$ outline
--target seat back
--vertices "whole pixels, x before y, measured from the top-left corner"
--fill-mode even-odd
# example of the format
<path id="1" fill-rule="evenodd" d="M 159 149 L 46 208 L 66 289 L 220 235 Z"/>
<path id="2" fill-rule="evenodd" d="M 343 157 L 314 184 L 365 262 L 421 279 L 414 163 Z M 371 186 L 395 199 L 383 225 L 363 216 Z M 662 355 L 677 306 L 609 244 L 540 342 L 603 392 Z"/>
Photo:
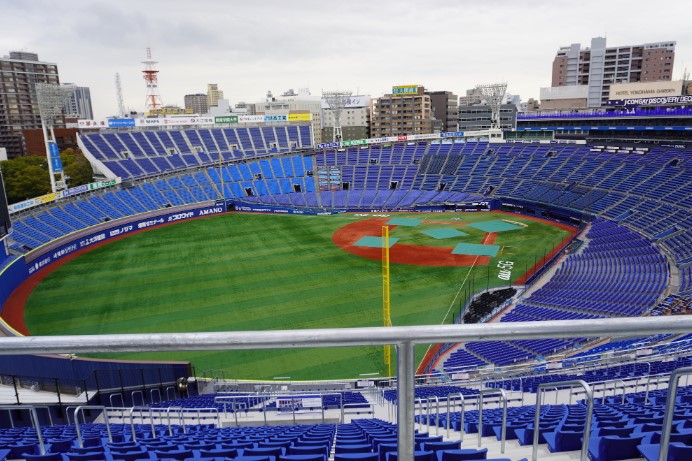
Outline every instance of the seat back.
<path id="1" fill-rule="evenodd" d="M 692 446 L 687 445 L 681 442 L 673 442 L 669 444 L 668 453 L 668 461 L 687 461 L 692 459 Z"/>
<path id="2" fill-rule="evenodd" d="M 334 461 L 378 461 L 378 454 L 370 452 L 360 452 L 356 453 L 334 453 Z"/>
<path id="3" fill-rule="evenodd" d="M 482 449 L 468 449 L 448 450 L 444 450 L 441 452 L 440 461 L 459 461 L 470 460 L 487 459 L 487 448 Z"/>

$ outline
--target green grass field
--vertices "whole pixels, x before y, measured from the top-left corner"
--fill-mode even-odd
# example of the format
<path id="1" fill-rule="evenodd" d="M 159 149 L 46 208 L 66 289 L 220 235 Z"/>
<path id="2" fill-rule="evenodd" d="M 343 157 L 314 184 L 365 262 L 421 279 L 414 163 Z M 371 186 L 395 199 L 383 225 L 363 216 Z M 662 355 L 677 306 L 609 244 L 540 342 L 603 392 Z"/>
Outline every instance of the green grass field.
<path id="1" fill-rule="evenodd" d="M 349 214 L 323 216 L 267 215 L 233 213 L 177 224 L 133 235 L 88 252 L 52 272 L 32 293 L 25 308 L 25 321 L 33 335 L 224 331 L 381 326 L 381 263 L 354 255 L 337 247 L 330 239 L 335 230 L 351 222 L 368 218 Z M 454 299 L 466 275 L 477 290 L 509 283 L 498 278 L 497 260 L 510 259 L 514 262 L 513 281 L 569 234 L 566 230 L 518 217 L 490 213 L 444 214 L 410 214 L 417 219 L 448 220 L 455 216 L 468 222 L 507 219 L 528 224 L 524 229 L 500 233 L 494 243 L 505 248 L 487 267 L 425 267 L 393 263 L 391 270 L 392 325 L 409 325 L 451 323 L 466 299 Z M 357 377 L 360 373 L 386 373 L 380 347 L 349 348 L 131 354 L 99 354 L 108 358 L 191 360 L 198 374 L 204 371 L 224 369 L 233 378 L 266 379 L 282 375 L 298 380 Z M 396 227 L 391 234 L 405 244 L 454 246 L 458 242 L 479 243 L 485 232 L 458 225 L 469 236 L 438 240 L 421 234 L 419 228 Z M 419 359 L 426 350 L 420 345 L 417 349 Z"/>

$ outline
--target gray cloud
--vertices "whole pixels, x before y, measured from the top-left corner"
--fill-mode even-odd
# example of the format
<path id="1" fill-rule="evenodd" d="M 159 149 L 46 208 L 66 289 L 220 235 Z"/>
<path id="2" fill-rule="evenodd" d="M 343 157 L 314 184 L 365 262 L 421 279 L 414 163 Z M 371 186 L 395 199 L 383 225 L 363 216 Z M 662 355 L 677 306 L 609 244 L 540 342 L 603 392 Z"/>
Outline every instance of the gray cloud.
<path id="1" fill-rule="evenodd" d="M 692 66 L 692 32 L 683 13 L 688 2 L 673 0 L 652 11 L 650 2 L 615 0 L 607 1 L 525 0 L 451 1 L 439 6 L 434 3 L 406 0 L 354 0 L 347 2 L 260 0 L 252 2 L 201 0 L 191 2 L 158 0 L 105 2 L 89 0 L 33 1 L 0 0 L 1 15 L 10 19 L 0 31 L 0 54 L 19 48 L 37 52 L 42 60 L 58 62 L 62 80 L 91 87 L 96 115 L 102 118 L 115 112 L 114 73 L 120 71 L 127 106 L 141 110 L 146 96 L 141 71 L 146 48 L 151 46 L 154 59 L 159 61 L 159 85 L 164 102 L 182 104 L 184 94 L 206 91 L 206 83 L 218 83 L 232 102 L 258 100 L 270 89 L 277 93 L 289 88 L 310 87 L 314 95 L 322 89 L 343 88 L 379 96 L 395 84 L 420 83 L 432 89 L 446 89 L 461 94 L 478 83 L 507 80 L 510 91 L 526 99 L 538 96 L 540 87 L 549 85 L 552 60 L 558 47 L 578 42 L 588 47 L 591 37 L 607 35 L 609 46 L 670 40 L 678 41 L 674 77 L 679 78 L 685 65 Z"/>

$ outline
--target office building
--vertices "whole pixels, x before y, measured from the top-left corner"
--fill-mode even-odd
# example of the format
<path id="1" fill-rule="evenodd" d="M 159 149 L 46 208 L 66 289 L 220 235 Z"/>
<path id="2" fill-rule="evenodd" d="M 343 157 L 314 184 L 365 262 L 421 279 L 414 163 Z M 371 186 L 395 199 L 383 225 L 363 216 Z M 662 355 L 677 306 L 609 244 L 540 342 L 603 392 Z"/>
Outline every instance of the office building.
<path id="1" fill-rule="evenodd" d="M 184 106 L 186 110 L 189 109 L 193 113 L 202 115 L 208 113 L 209 110 L 208 99 L 206 94 L 197 93 L 199 94 L 189 94 L 184 96 Z M 218 105 L 218 99 L 215 104 Z"/>
<path id="2" fill-rule="evenodd" d="M 218 89 L 218 84 L 207 84 L 207 106 L 210 107 L 217 106 L 220 99 L 223 99 L 223 91 Z"/>
<path id="3" fill-rule="evenodd" d="M 434 118 L 439 122 L 440 126 L 439 131 L 446 132 L 451 132 L 458 131 L 458 97 L 453 93 L 449 91 L 427 91 L 426 94 L 430 96 L 431 104 Z"/>
<path id="4" fill-rule="evenodd" d="M 65 104 L 64 113 L 66 117 L 75 117 L 79 119 L 84 119 L 91 120 L 94 118 L 90 93 L 90 87 L 85 87 L 75 86 L 75 92 L 70 97 Z M 74 85 L 69 83 L 65 85 Z"/>

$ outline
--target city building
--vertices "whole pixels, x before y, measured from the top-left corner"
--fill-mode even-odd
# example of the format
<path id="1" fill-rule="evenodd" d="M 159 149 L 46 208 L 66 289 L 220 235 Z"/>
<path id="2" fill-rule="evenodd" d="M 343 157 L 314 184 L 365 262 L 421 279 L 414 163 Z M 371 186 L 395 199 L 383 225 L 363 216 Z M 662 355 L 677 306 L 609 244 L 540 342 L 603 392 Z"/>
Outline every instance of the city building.
<path id="1" fill-rule="evenodd" d="M 199 114 L 206 114 L 209 108 L 207 96 L 206 94 L 198 93 L 196 94 L 189 94 L 184 96 L 184 108 L 192 111 L 192 113 Z"/>
<path id="2" fill-rule="evenodd" d="M 466 96 L 459 98 L 458 117 L 458 131 L 470 131 L 487 130 L 491 128 L 492 111 L 491 106 L 487 104 L 482 95 L 474 89 L 471 89 L 466 91 Z M 505 130 L 513 130 L 516 126 L 517 113 L 521 107 L 520 96 L 507 93 L 504 95 L 503 102 L 500 106 L 500 129 Z"/>
<path id="3" fill-rule="evenodd" d="M 433 132 L 433 117 L 431 97 L 425 93 L 425 87 L 418 85 L 405 85 L 392 87 L 392 93 L 372 100 L 371 111 L 371 137 L 400 136 L 414 134 L 424 134 Z"/>
<path id="4" fill-rule="evenodd" d="M 588 97 L 589 87 L 586 85 L 572 85 L 570 86 L 546 87 L 540 88 L 540 102 L 541 110 L 545 111 L 564 110 L 573 110 L 586 109 L 588 106 Z"/>
<path id="5" fill-rule="evenodd" d="M 94 118 L 90 93 L 90 87 L 84 87 L 76 86 L 75 91 L 66 102 L 64 112 L 65 116 L 75 116 L 80 119 L 86 119 L 90 120 Z M 70 83 L 65 85 L 71 85 Z"/>
<path id="6" fill-rule="evenodd" d="M 26 155 L 42 156 L 46 156 L 45 140 L 42 129 L 27 129 L 22 131 L 23 142 L 25 147 Z M 54 128 L 55 140 L 60 152 L 70 148 L 77 150 L 79 149 L 77 139 L 79 130 L 76 128 Z"/>
<path id="7" fill-rule="evenodd" d="M 0 147 L 5 147 L 9 158 L 25 155 L 26 151 L 22 130 L 41 128 L 41 121 L 35 84 L 43 83 L 59 85 L 58 64 L 40 61 L 36 53 L 17 51 L 11 51 L 9 56 L 0 57 Z M 57 129 L 63 126 L 60 120 L 56 120 L 54 125 Z"/>
<path id="8" fill-rule="evenodd" d="M 341 113 L 340 124 L 342 131 L 342 140 L 346 141 L 351 140 L 370 138 L 370 113 L 371 95 L 356 95 L 350 97 L 346 103 Z M 326 100 L 322 98 L 322 133 L 321 138 L 324 142 L 328 142 L 332 141 L 335 122 L 335 116 L 334 111 L 330 109 Z"/>
<path id="9" fill-rule="evenodd" d="M 440 127 L 439 131 L 446 132 L 451 132 L 458 131 L 458 97 L 453 93 L 449 91 L 426 91 L 426 94 L 430 96 L 433 114 L 435 119 L 440 122 Z"/>
<path id="10" fill-rule="evenodd" d="M 310 114 L 312 131 L 315 144 L 322 142 L 322 124 L 321 119 L 322 107 L 321 96 L 312 96 L 307 88 L 301 88 L 297 93 L 292 90 L 289 90 L 278 97 L 273 96 L 271 91 L 268 92 L 264 101 L 248 105 L 247 113 L 255 115 L 298 114 Z"/>
<path id="11" fill-rule="evenodd" d="M 601 107 L 607 103 L 610 84 L 623 83 L 665 81 L 672 81 L 676 42 L 671 41 L 614 47 L 607 47 L 605 37 L 596 37 L 591 39 L 591 47 L 583 48 L 577 43 L 559 49 L 554 59 L 552 69 L 552 87 L 583 85 L 588 87 L 587 107 Z"/>
<path id="12" fill-rule="evenodd" d="M 218 84 L 207 84 L 207 104 L 208 108 L 210 107 L 217 106 L 220 99 L 223 99 L 223 91 L 218 89 Z"/>

